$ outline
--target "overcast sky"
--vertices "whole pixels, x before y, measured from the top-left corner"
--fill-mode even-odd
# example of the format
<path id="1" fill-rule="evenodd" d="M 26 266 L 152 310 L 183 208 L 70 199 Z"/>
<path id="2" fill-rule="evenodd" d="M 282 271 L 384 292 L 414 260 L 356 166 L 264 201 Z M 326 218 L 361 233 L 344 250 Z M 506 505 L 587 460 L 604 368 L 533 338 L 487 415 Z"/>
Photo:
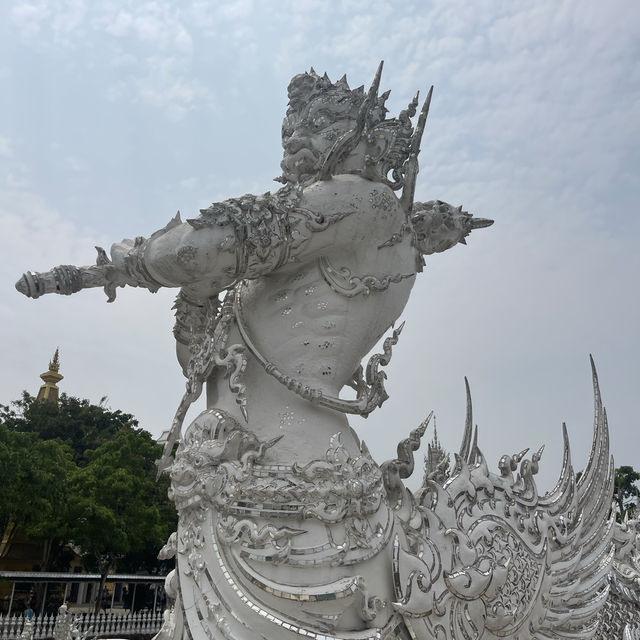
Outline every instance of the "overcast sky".
<path id="1" fill-rule="evenodd" d="M 335 80 L 346 72 L 351 86 L 369 85 L 379 60 L 386 60 L 381 89 L 392 89 L 388 105 L 394 115 L 421 89 L 436 85 L 422 151 L 416 199 L 441 199 L 497 221 L 492 228 L 473 232 L 468 244 L 430 258 L 403 316 L 407 325 L 388 368 L 391 399 L 368 419 L 354 424 L 380 462 L 395 455 L 395 443 L 433 408 L 444 447 L 457 451 L 465 417 L 464 376 L 470 377 L 481 447 L 493 469 L 500 455 L 547 443 L 539 479 L 543 489 L 550 488 L 561 466 L 561 421 L 567 421 L 576 470 L 585 464 L 593 420 L 588 353 L 595 356 L 609 418 L 616 464 L 640 465 L 640 430 L 637 407 L 640 384 L 639 220 L 640 112 L 640 4 L 631 0 L 437 1 L 174 1 L 5 0 L 0 6 L 0 340 L 0 404 L 18 398 L 23 388 L 35 394 L 54 348 L 60 346 L 63 391 L 133 413 L 156 436 L 169 424 L 185 385 L 173 354 L 171 291 L 120 290 L 115 304 L 107 304 L 100 290 L 28 300 L 13 290 L 14 283 L 24 270 L 46 270 L 57 264 L 92 264 L 98 246 L 155 231 L 179 210 L 188 218 L 213 201 L 278 188 L 281 124 L 290 77 L 311 67 Z"/>

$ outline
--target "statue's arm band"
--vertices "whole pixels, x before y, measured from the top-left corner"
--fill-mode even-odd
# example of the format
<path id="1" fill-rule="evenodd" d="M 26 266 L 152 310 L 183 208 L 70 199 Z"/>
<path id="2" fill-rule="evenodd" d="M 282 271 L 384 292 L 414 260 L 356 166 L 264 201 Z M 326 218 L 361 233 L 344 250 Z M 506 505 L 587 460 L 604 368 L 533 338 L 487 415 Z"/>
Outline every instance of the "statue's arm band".
<path id="1" fill-rule="evenodd" d="M 134 244 L 125 257 L 124 264 L 126 275 L 135 283 L 134 286 L 143 287 L 154 293 L 162 287 L 173 286 L 178 286 L 175 284 L 161 281 L 151 273 L 148 265 L 147 252 L 151 243 L 151 239 L 145 239 L 142 237 L 137 237 Z"/>

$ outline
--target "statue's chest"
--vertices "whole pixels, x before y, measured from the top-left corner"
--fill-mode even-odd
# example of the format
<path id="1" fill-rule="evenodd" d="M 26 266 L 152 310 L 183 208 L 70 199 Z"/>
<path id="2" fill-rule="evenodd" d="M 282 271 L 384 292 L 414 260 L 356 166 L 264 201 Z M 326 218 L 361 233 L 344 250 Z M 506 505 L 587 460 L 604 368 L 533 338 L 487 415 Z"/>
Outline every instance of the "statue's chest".
<path id="1" fill-rule="evenodd" d="M 400 313 L 405 304 L 415 277 L 415 261 L 411 255 L 394 260 L 369 260 L 365 256 L 343 252 L 336 252 L 328 255 L 321 255 L 293 271 L 276 273 L 248 284 L 245 297 L 247 309 L 253 309 L 263 321 L 268 319 L 295 332 L 311 322 L 319 333 L 332 333 L 343 317 L 370 314 L 377 308 L 376 316 L 384 315 L 378 307 L 392 308 Z"/>

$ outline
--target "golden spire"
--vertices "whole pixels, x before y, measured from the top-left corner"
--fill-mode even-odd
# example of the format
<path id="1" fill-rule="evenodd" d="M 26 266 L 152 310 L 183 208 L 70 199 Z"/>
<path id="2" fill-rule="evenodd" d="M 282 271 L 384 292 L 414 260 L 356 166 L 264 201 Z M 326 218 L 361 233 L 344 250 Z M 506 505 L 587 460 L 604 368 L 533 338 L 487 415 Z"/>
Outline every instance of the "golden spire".
<path id="1" fill-rule="evenodd" d="M 53 359 L 49 364 L 49 371 L 55 372 L 59 372 L 59 350 L 60 349 L 56 348 Z"/>
<path id="2" fill-rule="evenodd" d="M 59 372 L 60 363 L 59 358 L 59 351 L 57 347 L 53 357 L 54 358 L 50 361 L 48 370 L 40 375 L 40 376 L 44 383 L 40 388 L 37 396 L 37 400 L 48 400 L 58 403 L 59 391 L 57 384 L 64 377 Z"/>

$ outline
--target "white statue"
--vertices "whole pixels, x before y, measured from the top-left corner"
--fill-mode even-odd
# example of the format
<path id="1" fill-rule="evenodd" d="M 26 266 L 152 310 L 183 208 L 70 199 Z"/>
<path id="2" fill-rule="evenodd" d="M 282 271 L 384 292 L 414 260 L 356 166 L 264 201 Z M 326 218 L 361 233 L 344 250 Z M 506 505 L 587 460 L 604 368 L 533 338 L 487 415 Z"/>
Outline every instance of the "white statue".
<path id="1" fill-rule="evenodd" d="M 613 537 L 615 553 L 609 578 L 610 586 L 609 596 L 601 616 L 600 627 L 596 636 L 597 640 L 621 639 L 632 640 L 640 638 L 640 519 L 636 518 L 630 519 L 626 516 L 623 522 L 614 524 Z"/>
<path id="2" fill-rule="evenodd" d="M 175 637 L 202 639 L 370 638 L 467 639 L 592 637 L 606 592 L 611 545 L 609 513 L 613 467 L 608 454 L 608 432 L 597 389 L 594 446 L 587 468 L 576 486 L 567 448 L 561 479 L 552 493 L 539 497 L 534 482 L 541 450 L 525 461 L 523 453 L 501 458 L 499 475 L 490 473 L 477 447 L 471 444 L 470 418 L 455 469 L 444 488 L 434 485 L 415 497 L 401 482 L 413 472 L 413 457 L 429 419 L 398 445 L 398 458 L 378 466 L 347 421 L 346 413 L 366 416 L 386 400 L 383 371 L 403 325 L 385 340 L 382 354 L 373 356 L 363 370 L 361 360 L 400 317 L 425 256 L 462 244 L 471 230 L 492 224 L 440 201 L 413 202 L 419 149 L 432 91 L 413 129 L 418 96 L 397 118 L 385 119 L 387 93 L 378 96 L 381 66 L 369 91 L 350 89 L 345 77 L 335 84 L 312 71 L 294 77 L 289 86 L 289 107 L 283 125 L 283 188 L 273 194 L 247 195 L 212 205 L 184 224 L 178 216 L 153 236 L 113 244 L 110 258 L 99 248 L 97 265 L 84 268 L 60 266 L 45 274 L 27 272 L 15 286 L 32 298 L 50 292 L 69 294 L 91 286 L 104 286 L 111 302 L 117 286 L 180 287 L 175 309 L 178 358 L 188 380 L 159 469 L 171 474 L 171 494 L 180 515 L 177 535 L 162 552 L 176 554 L 176 575 L 170 579 L 179 612 L 164 629 Z M 206 383 L 207 407 L 179 437 L 184 414 Z M 345 385 L 355 389 L 351 399 L 342 396 Z"/>

